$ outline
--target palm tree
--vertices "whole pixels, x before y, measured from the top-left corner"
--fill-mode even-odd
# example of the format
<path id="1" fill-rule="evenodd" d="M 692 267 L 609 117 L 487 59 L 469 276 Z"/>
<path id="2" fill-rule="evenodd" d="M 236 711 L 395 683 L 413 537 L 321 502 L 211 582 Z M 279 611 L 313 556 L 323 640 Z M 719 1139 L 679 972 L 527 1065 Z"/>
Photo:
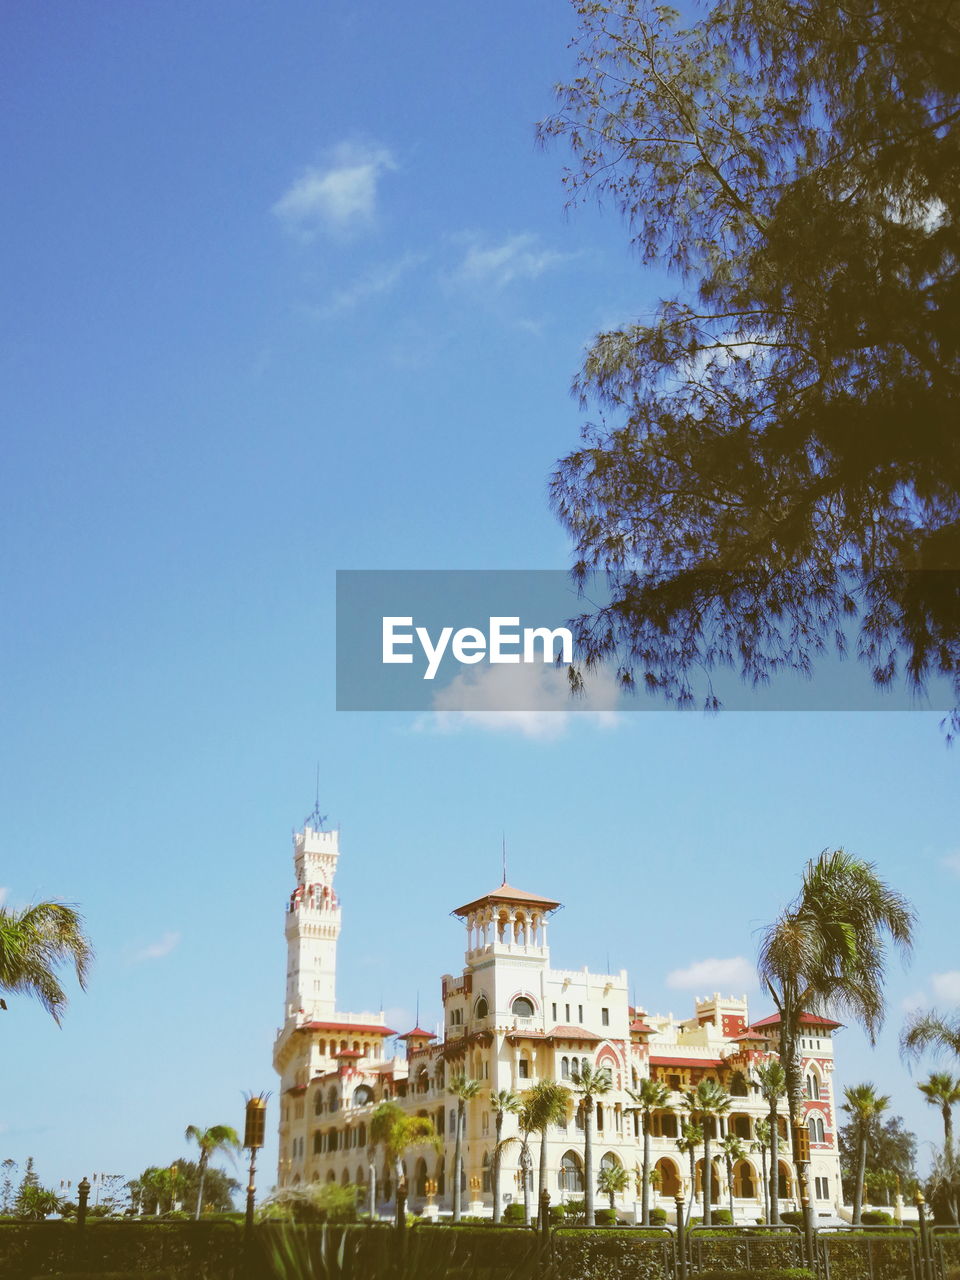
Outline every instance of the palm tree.
<path id="1" fill-rule="evenodd" d="M 607 1093 L 612 1087 L 612 1080 L 609 1070 L 605 1068 L 593 1068 L 585 1062 L 580 1068 L 574 1067 L 571 1074 L 575 1090 L 582 1100 L 584 1124 L 584 1174 L 585 1196 L 585 1224 L 589 1227 L 595 1226 L 595 1212 L 592 1137 L 593 1131 L 594 1099 Z"/>
<path id="2" fill-rule="evenodd" d="M 615 1197 L 623 1192 L 629 1184 L 630 1178 L 626 1169 L 620 1163 L 609 1166 L 605 1166 L 600 1169 L 597 1181 L 597 1189 L 600 1193 L 609 1195 L 609 1206 L 611 1211 L 615 1212 Z"/>
<path id="3" fill-rule="evenodd" d="M 468 1078 L 465 1074 L 461 1073 L 453 1077 L 447 1091 L 457 1098 L 457 1108 L 454 1163 L 453 1210 L 453 1222 L 460 1222 L 461 1216 L 462 1148 L 465 1124 L 466 1104 L 480 1093 L 482 1086 L 480 1081 Z"/>
<path id="4" fill-rule="evenodd" d="M 786 1075 L 782 1063 L 776 1057 L 771 1057 L 766 1063 L 756 1069 L 756 1078 L 762 1096 L 769 1105 L 769 1118 L 770 1166 L 768 1220 L 773 1225 L 779 1224 L 779 1132 L 778 1109 L 779 1099 L 786 1094 Z"/>
<path id="5" fill-rule="evenodd" d="M 520 1109 L 520 1100 L 516 1094 L 509 1090 L 502 1090 L 491 1093 L 491 1105 L 495 1118 L 495 1142 L 492 1171 L 493 1207 L 493 1222 L 500 1223 L 502 1216 L 502 1209 L 500 1191 L 500 1183 L 503 1145 L 502 1132 L 506 1113 L 516 1114 Z"/>
<path id="6" fill-rule="evenodd" d="M 729 1110 L 732 1101 L 730 1096 L 715 1079 L 702 1079 L 694 1089 L 684 1093 L 684 1101 L 694 1119 L 700 1119 L 702 1123 L 704 1154 L 703 1201 L 703 1226 L 712 1225 L 712 1187 L 713 1179 L 711 1159 L 711 1145 L 713 1121 Z"/>
<path id="7" fill-rule="evenodd" d="M 935 1009 L 927 1013 L 917 1010 L 908 1019 L 901 1036 L 900 1044 L 903 1055 L 908 1058 L 917 1058 L 925 1049 L 932 1049 L 935 1055 L 945 1051 L 960 1059 L 960 1010 L 952 1015 L 942 1015 Z"/>
<path id="8" fill-rule="evenodd" d="M 767 1178 L 767 1153 L 771 1146 L 771 1128 L 770 1121 L 766 1119 L 759 1119 L 754 1126 L 755 1138 L 753 1148 L 761 1153 L 762 1183 L 764 1202 L 764 1220 L 770 1223 L 770 1190 Z"/>
<path id="9" fill-rule="evenodd" d="M 642 1200 L 642 1226 L 649 1226 L 650 1129 L 653 1112 L 668 1106 L 672 1091 L 664 1084 L 649 1077 L 640 1081 L 640 1086 L 637 1091 L 627 1090 L 628 1095 L 635 1105 L 634 1109 L 640 1114 L 643 1134 Z"/>
<path id="10" fill-rule="evenodd" d="M 73 964 L 81 988 L 85 989 L 88 969 L 93 956 L 93 950 L 83 931 L 83 918 L 74 907 L 55 902 L 41 902 L 20 911 L 0 907 L 0 990 L 16 993 L 25 993 L 36 997 L 59 1025 L 68 1000 L 54 970 L 65 964 Z"/>
<path id="11" fill-rule="evenodd" d="M 734 1215 L 734 1204 L 733 1171 L 735 1162 L 745 1159 L 746 1152 L 741 1140 L 734 1134 L 728 1133 L 721 1140 L 719 1145 L 723 1153 L 727 1177 L 730 1212 L 732 1222 Z"/>
<path id="12" fill-rule="evenodd" d="M 373 1111 L 370 1118 L 370 1141 L 373 1148 L 383 1145 L 387 1160 L 394 1166 L 396 1185 L 396 1214 L 397 1226 L 401 1225 L 402 1199 L 400 1188 L 404 1178 L 403 1157 L 409 1147 L 425 1143 L 440 1151 L 442 1143 L 431 1119 L 425 1116 L 412 1116 L 405 1113 L 396 1102 L 388 1100 L 380 1103 Z"/>
<path id="13" fill-rule="evenodd" d="M 911 950 L 915 914 L 908 901 L 879 878 L 873 865 L 841 850 L 823 852 L 806 866 L 799 894 L 767 930 L 761 943 L 757 969 L 779 1012 L 780 1057 L 786 1073 L 790 1114 L 794 1124 L 803 1122 L 803 1092 L 800 1039 L 803 1014 L 830 1011 L 851 1017 L 865 1029 L 872 1045 L 883 1022 L 885 1011 L 883 989 L 886 940 L 890 939 L 904 955 Z M 797 1163 L 799 1186 L 803 1187 L 805 1164 Z"/>
<path id="14" fill-rule="evenodd" d="M 945 1072 L 930 1073 L 927 1081 L 918 1084 L 918 1088 L 924 1095 L 928 1103 L 940 1107 L 944 1126 L 944 1158 L 947 1168 L 952 1167 L 954 1156 L 952 1107 L 960 1101 L 960 1080 Z M 958 1223 L 958 1208 L 955 1194 L 949 1194 L 948 1199 L 948 1207 L 954 1224 Z"/>
<path id="15" fill-rule="evenodd" d="M 522 1127 L 525 1133 L 537 1132 L 540 1136 L 540 1150 L 538 1192 L 538 1224 L 540 1221 L 540 1211 L 547 1178 L 547 1129 L 550 1124 L 558 1123 L 566 1119 L 571 1097 L 570 1089 L 552 1080 L 542 1080 L 521 1095 L 523 1114 Z"/>
<path id="16" fill-rule="evenodd" d="M 704 1134 L 702 1128 L 691 1120 L 682 1120 L 680 1135 L 676 1140 L 676 1144 L 679 1150 L 688 1155 L 690 1171 L 690 1195 L 688 1203 L 686 1220 L 689 1224 L 696 1195 L 696 1151 L 703 1141 Z"/>
<path id="17" fill-rule="evenodd" d="M 868 1139 L 880 1116 L 889 1104 L 889 1097 L 877 1094 L 871 1082 L 845 1087 L 842 1108 L 852 1116 L 855 1125 L 857 1149 L 857 1168 L 854 1192 L 852 1222 L 854 1226 L 860 1225 Z"/>
<path id="18" fill-rule="evenodd" d="M 212 1156 L 219 1151 L 223 1151 L 232 1153 L 240 1150 L 241 1144 L 237 1132 L 228 1125 L 216 1125 L 204 1130 L 190 1124 L 185 1131 L 185 1136 L 188 1141 L 195 1140 L 199 1148 L 200 1152 L 197 1168 L 199 1179 L 195 1219 L 199 1220 L 202 1208 L 203 1189 L 207 1167 Z"/>

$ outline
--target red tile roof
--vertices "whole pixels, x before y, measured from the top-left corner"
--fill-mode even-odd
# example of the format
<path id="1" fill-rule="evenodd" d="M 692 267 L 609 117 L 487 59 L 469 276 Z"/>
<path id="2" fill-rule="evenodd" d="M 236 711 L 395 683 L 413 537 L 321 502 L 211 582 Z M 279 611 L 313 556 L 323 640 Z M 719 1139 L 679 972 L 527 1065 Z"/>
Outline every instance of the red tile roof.
<path id="1" fill-rule="evenodd" d="M 827 1017 L 804 1012 L 799 1015 L 799 1022 L 803 1025 L 818 1025 L 830 1028 L 839 1028 L 844 1025 Z M 752 1031 L 758 1028 L 778 1026 L 781 1021 L 780 1013 L 775 1013 L 751 1024 L 746 1030 Z"/>
<path id="2" fill-rule="evenodd" d="M 488 903 L 503 903 L 530 906 L 538 906 L 548 911 L 556 910 L 561 905 L 558 901 L 524 891 L 511 886 L 504 882 L 499 888 L 455 909 L 451 914 L 459 916 L 466 915 L 479 906 Z"/>
<path id="3" fill-rule="evenodd" d="M 417 1027 L 412 1030 L 397 1037 L 402 1040 L 406 1040 L 414 1038 L 421 1038 L 436 1039 L 435 1035 L 419 1027 Z"/>
<path id="4" fill-rule="evenodd" d="M 651 1027 L 641 1020 L 637 1019 L 630 1023 L 630 1030 L 636 1032 L 647 1034 L 648 1033 L 653 1033 L 655 1029 Z"/>
<path id="5" fill-rule="evenodd" d="M 567 1040 L 576 1040 L 594 1042 L 602 1041 L 603 1037 L 580 1027 L 565 1025 L 556 1025 L 547 1034 L 549 1038 Z"/>

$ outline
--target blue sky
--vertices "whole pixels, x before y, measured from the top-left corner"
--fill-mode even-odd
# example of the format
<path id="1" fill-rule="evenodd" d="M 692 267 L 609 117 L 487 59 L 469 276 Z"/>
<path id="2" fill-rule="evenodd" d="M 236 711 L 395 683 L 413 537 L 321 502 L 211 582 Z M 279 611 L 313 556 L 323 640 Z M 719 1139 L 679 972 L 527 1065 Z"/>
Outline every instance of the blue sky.
<path id="1" fill-rule="evenodd" d="M 290 3 L 14 4 L 4 10 L 1 250 L 6 288 L 0 366 L 5 443 L 2 489 L 2 885 L 11 904 L 55 896 L 82 904 L 98 954 L 88 993 L 74 999 L 62 1029 L 22 998 L 0 1016 L 8 1051 L 0 1156 L 35 1157 L 45 1181 L 140 1169 L 185 1153 L 184 1126 L 240 1121 L 243 1090 L 274 1088 L 269 1051 L 284 999 L 283 903 L 292 886 L 289 833 L 310 811 L 318 761 L 323 808 L 343 829 L 340 1005 L 387 1009 L 395 1023 L 438 1016 L 440 974 L 462 964 L 462 932 L 448 910 L 498 881 L 501 832 L 506 831 L 511 880 L 567 902 L 551 935 L 557 965 L 627 966 L 648 1009 L 679 1011 L 708 987 L 741 989 L 759 929 L 794 891 L 804 859 L 833 844 L 864 854 L 917 903 L 923 925 L 912 970 L 891 966 L 889 1031 L 875 1054 L 853 1030 L 841 1040 L 839 1082 L 875 1079 L 925 1140 L 939 1130 L 894 1051 L 904 1001 L 960 1001 L 953 928 L 959 878 L 956 765 L 931 714 L 673 714 L 437 722 L 419 716 L 334 713 L 333 589 L 336 568 L 564 568 L 568 549 L 545 499 L 552 462 L 575 443 L 581 417 L 567 391 L 584 345 L 598 329 L 651 310 L 666 282 L 639 265 L 613 212 L 563 209 L 562 151 L 536 148 L 533 123 L 552 109 L 552 85 L 571 71 L 572 9 L 546 0 L 478 6 Z M 722 982 L 683 972 L 712 959 Z"/>

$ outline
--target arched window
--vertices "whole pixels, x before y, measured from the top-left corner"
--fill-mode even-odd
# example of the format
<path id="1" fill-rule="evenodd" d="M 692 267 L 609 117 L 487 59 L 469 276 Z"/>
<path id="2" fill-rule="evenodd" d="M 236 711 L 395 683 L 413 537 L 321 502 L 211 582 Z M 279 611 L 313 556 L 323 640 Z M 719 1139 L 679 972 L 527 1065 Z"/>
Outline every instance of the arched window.
<path id="1" fill-rule="evenodd" d="M 336 1179 L 335 1171 L 329 1169 L 327 1176 L 327 1183 L 335 1183 Z"/>
<path id="2" fill-rule="evenodd" d="M 582 1161 L 576 1152 L 568 1150 L 561 1158 L 559 1177 L 560 1191 L 580 1192 L 584 1190 Z"/>
<path id="3" fill-rule="evenodd" d="M 822 1118 L 818 1117 L 811 1117 L 808 1122 L 810 1141 L 814 1143 L 824 1143 L 824 1122 Z"/>
<path id="4" fill-rule="evenodd" d="M 314 1100 L 314 1107 L 315 1115 L 319 1115 L 323 1113 L 324 1108 L 322 1092 L 318 1090 L 315 1095 Z"/>
<path id="5" fill-rule="evenodd" d="M 337 1091 L 335 1087 L 331 1087 L 328 1092 L 328 1107 L 331 1113 L 337 1112 L 338 1104 Z"/>
<path id="6" fill-rule="evenodd" d="M 751 1121 L 749 1116 L 744 1114 L 737 1114 L 730 1117 L 729 1124 L 729 1130 L 737 1137 L 746 1140 L 751 1139 Z"/>
<path id="7" fill-rule="evenodd" d="M 742 1071 L 737 1070 L 733 1073 L 730 1084 L 730 1095 L 736 1097 L 743 1097 L 748 1096 L 748 1089 L 746 1080 Z"/>
<path id="8" fill-rule="evenodd" d="M 674 1197 L 680 1193 L 681 1185 L 676 1163 L 671 1158 L 663 1157 L 657 1161 L 655 1168 L 659 1172 L 660 1178 L 657 1193 L 663 1197 Z"/>
<path id="9" fill-rule="evenodd" d="M 755 1199 L 757 1192 L 754 1172 L 751 1165 L 745 1160 L 737 1163 L 734 1168 L 734 1196 L 742 1199 Z"/>
<path id="10" fill-rule="evenodd" d="M 569 1059 L 566 1055 L 561 1058 L 561 1079 L 568 1079 L 570 1076 L 570 1066 Z"/>
<path id="11" fill-rule="evenodd" d="M 347 1168 L 344 1168 L 341 1178 L 341 1183 L 343 1187 L 349 1186 L 349 1172 Z"/>
<path id="12" fill-rule="evenodd" d="M 426 1196 L 427 1167 L 426 1162 L 423 1158 L 418 1158 L 415 1168 L 415 1180 L 414 1191 L 417 1196 Z"/>
<path id="13" fill-rule="evenodd" d="M 607 1152 L 601 1157 L 600 1166 L 601 1169 L 612 1169 L 621 1167 L 621 1162 L 617 1156 L 611 1152 Z"/>
<path id="14" fill-rule="evenodd" d="M 820 1094 L 819 1079 L 815 1072 L 810 1072 L 806 1078 L 806 1089 L 807 1097 L 812 1100 L 820 1100 Z"/>
<path id="15" fill-rule="evenodd" d="M 360 1085 L 353 1091 L 352 1100 L 354 1106 L 362 1106 L 367 1104 L 373 1100 L 373 1091 L 368 1085 Z"/>
<path id="16" fill-rule="evenodd" d="M 313 1154 L 320 1154 L 322 1151 L 322 1135 L 320 1131 L 315 1131 L 313 1137 Z"/>
<path id="17" fill-rule="evenodd" d="M 489 1152 L 485 1152 L 483 1157 L 482 1166 L 482 1191 L 488 1194 L 491 1190 L 491 1164 Z"/>
<path id="18" fill-rule="evenodd" d="M 485 997 L 481 995 L 475 1004 L 474 1013 L 475 1019 L 480 1020 L 487 1018 L 489 1013 L 489 1008 L 488 1003 Z"/>
<path id="19" fill-rule="evenodd" d="M 534 1006 L 531 1000 L 523 995 L 514 999 L 511 1009 L 514 1016 L 521 1017 L 534 1017 Z"/>
<path id="20" fill-rule="evenodd" d="M 357 1145 L 361 1147 L 366 1147 L 366 1127 L 364 1123 L 360 1123 L 357 1134 Z"/>

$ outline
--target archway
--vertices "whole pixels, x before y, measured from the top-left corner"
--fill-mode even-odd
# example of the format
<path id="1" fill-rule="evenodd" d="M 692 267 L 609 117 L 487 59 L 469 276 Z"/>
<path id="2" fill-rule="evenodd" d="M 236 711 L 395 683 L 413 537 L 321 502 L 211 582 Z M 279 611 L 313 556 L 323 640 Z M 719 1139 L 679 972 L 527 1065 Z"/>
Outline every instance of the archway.
<path id="1" fill-rule="evenodd" d="M 662 1157 L 656 1162 L 655 1169 L 660 1173 L 660 1184 L 657 1192 L 660 1196 L 673 1198 L 681 1193 L 681 1184 L 677 1165 L 673 1160 L 667 1157 Z"/>
<path id="2" fill-rule="evenodd" d="M 561 1158 L 559 1174 L 559 1190 L 574 1193 L 580 1193 L 584 1192 L 583 1165 L 580 1156 L 572 1150 L 568 1150 Z"/>
<path id="3" fill-rule="evenodd" d="M 742 1199 L 755 1199 L 757 1195 L 757 1180 L 755 1172 L 751 1164 L 745 1160 L 741 1160 L 734 1166 L 733 1175 L 733 1185 L 734 1197 Z"/>

